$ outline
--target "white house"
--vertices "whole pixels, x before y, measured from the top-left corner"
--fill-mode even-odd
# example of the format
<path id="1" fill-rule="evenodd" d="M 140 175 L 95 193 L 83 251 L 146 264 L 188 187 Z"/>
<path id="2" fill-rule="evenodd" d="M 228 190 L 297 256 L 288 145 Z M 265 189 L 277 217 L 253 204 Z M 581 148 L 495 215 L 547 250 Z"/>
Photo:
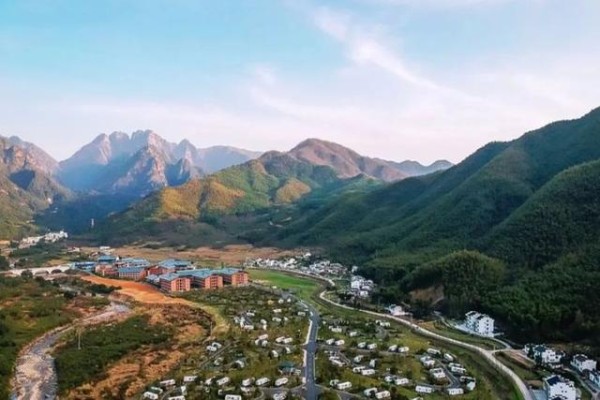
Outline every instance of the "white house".
<path id="1" fill-rule="evenodd" d="M 198 376 L 194 375 L 190 375 L 192 376 L 184 376 L 183 378 L 183 382 L 186 383 L 191 383 L 195 382 L 198 378 Z"/>
<path id="2" fill-rule="evenodd" d="M 363 393 L 365 397 L 369 397 L 373 394 L 377 393 L 377 388 L 371 388 L 364 390 Z"/>
<path id="3" fill-rule="evenodd" d="M 529 344 L 524 347 L 523 352 L 529 357 L 543 365 L 560 363 L 563 357 L 564 357 L 564 353 L 558 352 L 551 348 L 544 345 L 533 345 Z"/>
<path id="4" fill-rule="evenodd" d="M 429 356 L 426 355 L 419 358 L 420 361 L 425 368 L 430 368 L 434 366 L 435 364 L 435 360 L 434 360 Z"/>
<path id="5" fill-rule="evenodd" d="M 361 374 L 364 376 L 372 376 L 376 374 L 376 371 L 373 369 L 365 369 L 361 371 Z"/>
<path id="6" fill-rule="evenodd" d="M 589 380 L 597 386 L 600 387 L 600 371 L 597 370 L 589 372 Z"/>
<path id="7" fill-rule="evenodd" d="M 334 338 L 329 338 L 331 339 L 327 339 L 325 342 L 327 346 L 328 345 L 330 346 L 334 344 L 335 340 Z"/>
<path id="8" fill-rule="evenodd" d="M 432 387 L 420 385 L 415 386 L 415 390 L 417 393 L 430 394 L 434 392 L 434 390 Z"/>
<path id="9" fill-rule="evenodd" d="M 244 379 L 241 384 L 244 388 L 245 387 L 251 386 L 254 381 L 254 379 L 252 378 L 247 378 L 249 379 Z"/>
<path id="10" fill-rule="evenodd" d="M 265 377 L 261 378 L 256 381 L 256 386 L 262 386 L 267 385 L 270 381 L 270 379 Z"/>
<path id="11" fill-rule="evenodd" d="M 573 357 L 570 365 L 582 374 L 586 371 L 591 371 L 595 370 L 597 366 L 597 362 L 595 360 L 588 358 L 586 355 L 578 354 Z"/>
<path id="12" fill-rule="evenodd" d="M 168 380 L 162 381 L 158 384 L 163 387 L 169 387 L 174 386 L 176 385 L 176 381 L 174 379 L 170 379 Z"/>
<path id="13" fill-rule="evenodd" d="M 397 350 L 398 353 L 408 353 L 410 349 L 406 346 L 401 346 L 403 347 L 399 347 Z"/>
<path id="14" fill-rule="evenodd" d="M 225 396 L 225 400 L 242 400 L 242 396 L 241 395 L 237 395 L 229 394 Z"/>
<path id="15" fill-rule="evenodd" d="M 406 313 L 401 306 L 395 305 L 390 305 L 388 308 L 389 313 L 394 316 L 399 317 L 397 316 L 402 316 L 406 315 Z"/>
<path id="16" fill-rule="evenodd" d="M 404 386 L 409 385 L 410 382 L 408 378 L 403 377 L 399 377 L 394 380 L 395 385 L 400 386 Z"/>
<path id="17" fill-rule="evenodd" d="M 577 400 L 577 392 L 575 386 L 573 382 L 562 377 L 557 375 L 553 375 L 544 379 L 543 387 L 548 399 L 560 398 L 566 400 Z"/>
<path id="18" fill-rule="evenodd" d="M 228 377 L 224 377 L 216 381 L 216 384 L 219 386 L 223 386 L 229 383 L 232 380 Z"/>
<path id="19" fill-rule="evenodd" d="M 436 369 L 431 369 L 429 372 L 432 377 L 437 380 L 442 380 L 446 379 L 446 375 L 443 369 L 441 368 L 434 368 Z"/>
<path id="20" fill-rule="evenodd" d="M 346 382 L 348 381 L 339 383 L 336 385 L 337 389 L 342 391 L 347 390 L 351 388 L 352 388 L 352 386 L 351 382 Z"/>
<path id="21" fill-rule="evenodd" d="M 461 388 L 448 388 L 447 391 L 450 396 L 462 395 L 464 394 L 464 390 Z"/>
<path id="22" fill-rule="evenodd" d="M 143 398 L 146 399 L 153 400 L 157 400 L 159 399 L 159 395 L 155 393 L 151 392 L 146 392 L 143 394 Z"/>
<path id="23" fill-rule="evenodd" d="M 345 343 L 345 341 L 341 339 L 334 342 L 335 346 L 343 346 Z"/>
<path id="24" fill-rule="evenodd" d="M 465 327 L 472 332 L 479 335 L 484 336 L 492 337 L 494 334 L 494 319 L 485 314 L 482 314 L 475 311 L 471 311 L 466 314 Z"/>
<path id="25" fill-rule="evenodd" d="M 367 349 L 370 350 L 375 350 L 377 348 L 377 344 L 376 343 L 372 343 L 368 345 L 367 344 Z"/>
<path id="26" fill-rule="evenodd" d="M 380 400 L 385 399 L 391 397 L 391 395 L 389 391 L 385 390 L 380 392 L 379 392 L 375 394 L 375 397 Z"/>
<path id="27" fill-rule="evenodd" d="M 280 387 L 286 385 L 289 381 L 289 379 L 285 377 L 281 377 L 283 378 L 280 378 L 275 381 L 275 385 L 276 387 Z"/>

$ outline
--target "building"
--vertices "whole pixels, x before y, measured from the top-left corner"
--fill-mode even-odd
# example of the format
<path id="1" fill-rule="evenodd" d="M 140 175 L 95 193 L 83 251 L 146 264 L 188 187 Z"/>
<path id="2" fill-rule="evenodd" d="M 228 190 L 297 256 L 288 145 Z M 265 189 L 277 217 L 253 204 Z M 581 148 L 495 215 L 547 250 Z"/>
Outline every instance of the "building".
<path id="1" fill-rule="evenodd" d="M 589 372 L 589 380 L 598 387 L 600 388 L 600 371 L 596 370 Z"/>
<path id="2" fill-rule="evenodd" d="M 491 337 L 494 336 L 494 319 L 485 314 L 482 314 L 475 311 L 471 311 L 466 314 L 465 327 L 472 332 L 478 335 Z"/>
<path id="3" fill-rule="evenodd" d="M 577 391 L 573 382 L 562 377 L 557 375 L 553 375 L 548 377 L 544 379 L 543 387 L 548 399 L 551 400 L 555 399 L 568 400 L 577 400 Z"/>
<path id="4" fill-rule="evenodd" d="M 119 260 L 114 263 L 116 267 L 141 267 L 143 268 L 150 267 L 150 263 L 145 259 L 137 258 L 124 258 Z"/>
<path id="5" fill-rule="evenodd" d="M 430 394 L 434 392 L 434 388 L 429 386 L 419 385 L 418 384 L 415 388 L 415 390 L 417 393 Z"/>
<path id="6" fill-rule="evenodd" d="M 191 280 L 186 277 L 181 277 L 176 274 L 168 274 L 160 276 L 160 286 L 161 290 L 168 292 L 186 292 L 191 290 Z"/>
<path id="7" fill-rule="evenodd" d="M 563 357 L 564 357 L 564 353 L 558 352 L 551 348 L 544 345 L 535 345 L 529 344 L 524 347 L 523 352 L 530 358 L 534 360 L 539 364 L 544 365 L 555 364 L 560 363 Z"/>
<path id="8" fill-rule="evenodd" d="M 464 390 L 461 388 L 449 388 L 447 389 L 448 395 L 453 396 L 462 395 L 464 394 Z"/>
<path id="9" fill-rule="evenodd" d="M 347 382 L 342 382 L 337 384 L 336 386 L 338 390 L 343 391 L 347 390 L 352 388 L 352 384 L 353 383 L 345 381 Z"/>
<path id="10" fill-rule="evenodd" d="M 249 275 L 244 271 L 233 268 L 224 268 L 219 270 L 213 270 L 215 274 L 221 275 L 225 284 L 233 286 L 247 285 L 249 282 Z"/>
<path id="11" fill-rule="evenodd" d="M 573 357 L 571 362 L 571 366 L 576 369 L 579 373 L 583 374 L 587 371 L 592 371 L 596 370 L 597 365 L 596 361 L 587 357 L 586 355 L 578 354 Z"/>
<path id="12" fill-rule="evenodd" d="M 147 272 L 145 268 L 136 266 L 137 267 L 125 267 L 117 268 L 118 274 L 119 279 L 139 280 L 143 280 L 147 276 Z"/>

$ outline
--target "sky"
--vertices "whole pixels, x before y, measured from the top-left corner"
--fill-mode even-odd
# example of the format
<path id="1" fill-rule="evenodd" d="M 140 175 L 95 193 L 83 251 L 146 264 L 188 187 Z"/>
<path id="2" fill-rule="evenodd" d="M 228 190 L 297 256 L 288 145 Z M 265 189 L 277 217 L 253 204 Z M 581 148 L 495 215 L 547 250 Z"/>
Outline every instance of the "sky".
<path id="1" fill-rule="evenodd" d="M 197 146 L 230 145 L 255 150 L 287 150 L 309 136 L 334 141 L 367 155 L 392 160 L 414 159 L 425 163 L 444 158 L 456 163 L 489 141 L 510 140 L 555 120 L 576 118 L 600 105 L 600 6 L 599 0 L 117 0 L 87 1 L 69 0 L 0 0 L 0 135 L 15 135 L 37 144 L 61 161 L 101 133 L 151 129 L 172 142 L 187 138 Z"/>

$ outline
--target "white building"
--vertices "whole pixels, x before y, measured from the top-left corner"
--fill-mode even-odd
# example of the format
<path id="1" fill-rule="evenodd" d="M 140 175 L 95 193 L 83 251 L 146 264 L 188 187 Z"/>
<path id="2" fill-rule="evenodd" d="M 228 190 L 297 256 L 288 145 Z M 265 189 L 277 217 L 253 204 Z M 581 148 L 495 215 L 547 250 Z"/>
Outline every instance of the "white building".
<path id="1" fill-rule="evenodd" d="M 380 400 L 385 399 L 391 397 L 391 395 L 389 391 L 385 390 L 380 392 L 379 392 L 375 394 L 376 398 Z"/>
<path id="2" fill-rule="evenodd" d="M 575 369 L 582 374 L 586 371 L 594 371 L 597 366 L 597 362 L 594 360 L 587 357 L 586 355 L 579 354 L 574 356 L 571 362 L 571 366 Z"/>
<path id="3" fill-rule="evenodd" d="M 399 377 L 394 380 L 395 385 L 400 386 L 405 386 L 409 385 L 410 382 L 408 378 L 404 377 Z"/>
<path id="4" fill-rule="evenodd" d="M 225 396 L 225 400 L 242 400 L 242 396 L 241 395 L 237 395 L 229 394 Z"/>
<path id="5" fill-rule="evenodd" d="M 589 374 L 589 380 L 597 386 L 600 387 L 600 371 L 596 370 L 595 371 L 591 371 Z"/>
<path id="6" fill-rule="evenodd" d="M 280 378 L 275 381 L 275 385 L 276 387 L 280 387 L 286 385 L 289 381 L 289 379 L 285 377 L 281 377 L 283 378 Z"/>
<path id="7" fill-rule="evenodd" d="M 527 356 L 543 365 L 560 363 L 563 357 L 564 357 L 564 353 L 558 352 L 551 348 L 544 345 L 533 345 L 529 344 L 524 347 L 523 351 Z"/>
<path id="8" fill-rule="evenodd" d="M 420 385 L 415 386 L 415 390 L 417 393 L 430 394 L 434 392 L 434 390 L 432 387 Z"/>
<path id="9" fill-rule="evenodd" d="M 153 400 L 157 400 L 159 399 L 159 395 L 155 393 L 151 392 L 146 392 L 143 394 L 143 398 L 146 399 Z"/>
<path id="10" fill-rule="evenodd" d="M 462 395 L 464 394 L 464 390 L 461 388 L 448 388 L 447 391 L 450 396 Z"/>
<path id="11" fill-rule="evenodd" d="M 562 377 L 557 375 L 553 375 L 544 379 L 544 383 L 543 387 L 548 399 L 553 399 L 558 398 L 566 400 L 577 400 L 577 392 L 575 386 L 573 382 Z"/>
<path id="12" fill-rule="evenodd" d="M 494 319 L 493 319 L 487 315 L 479 313 L 475 311 L 471 311 L 466 314 L 465 325 L 467 329 L 474 333 L 483 336 L 493 337 L 494 333 Z"/>
<path id="13" fill-rule="evenodd" d="M 339 383 L 336 385 L 337 389 L 342 391 L 347 390 L 353 387 L 351 383 L 346 381 L 347 382 L 343 382 Z"/>
<path id="14" fill-rule="evenodd" d="M 397 317 L 406 315 L 406 313 L 403 308 L 403 307 L 396 305 L 390 305 L 388 308 L 389 313 L 393 316 L 395 316 Z"/>

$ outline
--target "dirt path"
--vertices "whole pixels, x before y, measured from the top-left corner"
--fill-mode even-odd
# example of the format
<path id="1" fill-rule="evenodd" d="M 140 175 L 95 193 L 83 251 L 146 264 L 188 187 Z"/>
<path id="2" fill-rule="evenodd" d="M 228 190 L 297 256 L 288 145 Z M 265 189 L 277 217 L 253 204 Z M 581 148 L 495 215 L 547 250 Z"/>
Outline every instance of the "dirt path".
<path id="1" fill-rule="evenodd" d="M 57 342 L 64 334 L 72 330 L 75 322 L 69 326 L 57 328 L 34 341 L 22 351 L 17 361 L 15 371 L 15 377 L 13 382 L 14 392 L 11 396 L 12 399 L 35 400 L 56 399 L 57 381 L 54 360 L 50 353 Z M 85 318 L 75 323 L 84 325 L 92 325 L 109 321 L 129 314 L 131 310 L 126 306 L 116 303 L 113 303 L 100 312 Z"/>
<path id="2" fill-rule="evenodd" d="M 144 283 L 106 278 L 92 275 L 81 278 L 87 281 L 94 283 L 120 287 L 117 293 L 132 299 L 140 303 L 147 304 L 159 304 L 164 305 L 177 304 L 188 307 L 200 309 L 209 314 L 213 320 L 215 324 L 213 328 L 213 335 L 223 334 L 227 332 L 229 328 L 229 324 L 215 308 L 210 306 L 189 301 L 184 299 L 168 296 L 151 285 Z"/>

